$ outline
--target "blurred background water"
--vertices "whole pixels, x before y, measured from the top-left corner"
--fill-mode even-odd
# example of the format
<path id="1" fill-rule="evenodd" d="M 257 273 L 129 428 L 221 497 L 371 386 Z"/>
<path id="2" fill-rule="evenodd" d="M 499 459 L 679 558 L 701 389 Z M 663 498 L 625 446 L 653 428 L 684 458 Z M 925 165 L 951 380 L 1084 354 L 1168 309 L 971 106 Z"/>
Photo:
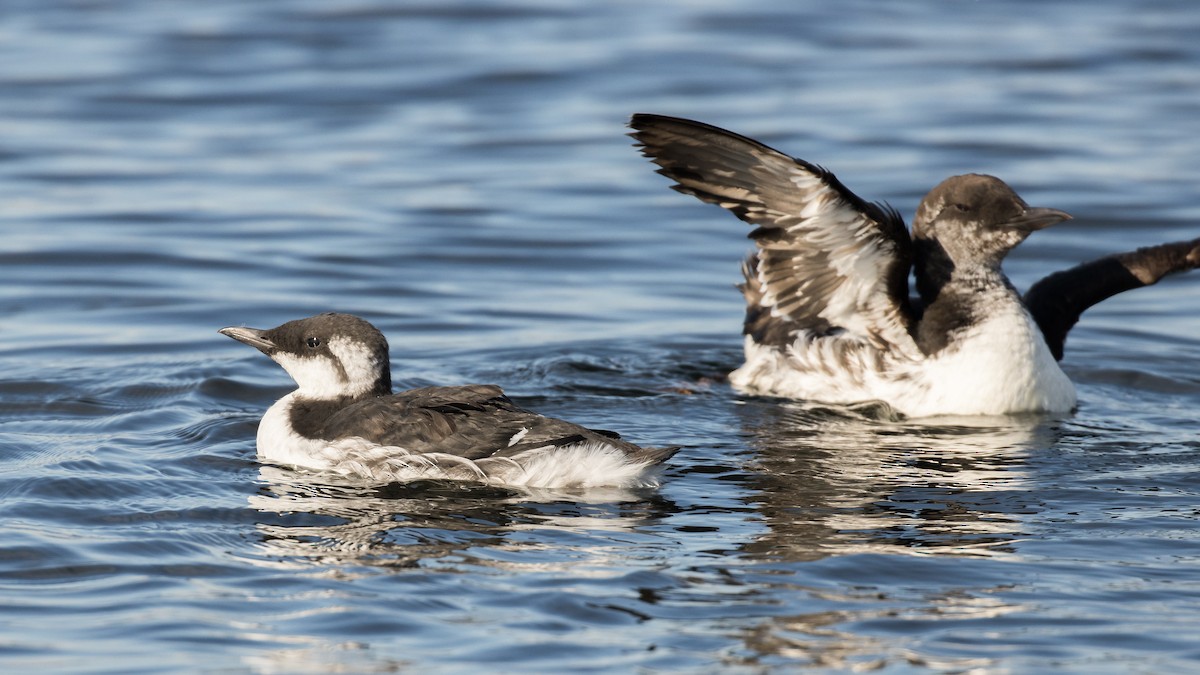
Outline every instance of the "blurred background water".
<path id="1" fill-rule="evenodd" d="M 1172 672 L 1200 669 L 1200 443 L 1197 438 L 1200 277 L 1176 277 L 1096 306 L 1070 336 L 1065 367 L 1080 389 L 1078 413 L 938 423 L 876 421 L 856 412 L 738 396 L 721 378 L 740 362 L 738 271 L 747 228 L 727 214 L 671 192 L 622 134 L 632 111 L 682 115 L 725 126 L 832 169 L 855 191 L 911 215 L 923 192 L 951 173 L 988 172 L 1006 179 L 1031 203 L 1067 209 L 1076 219 L 1032 237 L 1006 264 L 1018 287 L 1093 256 L 1197 235 L 1200 164 L 1200 9 L 1193 2 L 816 2 L 314 1 L 0 0 L 0 555 L 0 665 L 8 672 L 759 672 L 785 670 Z M 214 332 L 225 325 L 268 326 L 328 309 L 363 314 L 389 335 L 398 385 L 493 381 L 530 406 L 652 444 L 684 444 L 657 492 L 532 493 L 446 483 L 364 485 L 258 465 L 253 436 L 260 413 L 291 384 L 277 366 Z"/>

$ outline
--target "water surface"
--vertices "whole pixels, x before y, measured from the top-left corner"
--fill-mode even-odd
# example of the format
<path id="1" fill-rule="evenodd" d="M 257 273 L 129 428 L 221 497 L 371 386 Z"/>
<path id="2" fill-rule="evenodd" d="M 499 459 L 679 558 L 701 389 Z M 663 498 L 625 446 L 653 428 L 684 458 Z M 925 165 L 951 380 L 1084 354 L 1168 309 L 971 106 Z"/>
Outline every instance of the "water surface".
<path id="1" fill-rule="evenodd" d="M 909 218 L 925 190 L 953 172 L 990 172 L 1012 183 L 1030 203 L 1067 209 L 1076 219 L 1030 238 L 1005 266 L 1022 289 L 1045 274 L 1106 253 L 1196 236 L 1200 174 L 1200 12 L 1189 2 L 807 3 L 353 2 L 11 2 L 0 17 L 0 434 L 5 459 L 0 477 L 0 662 L 8 672 L 689 672 L 786 670 L 1176 672 L 1200 669 L 1200 450 L 1195 421 L 1200 410 L 1200 278 L 1176 277 L 1096 306 L 1070 336 L 1064 367 L 1079 387 L 1080 409 L 1072 415 L 913 422 L 736 395 L 721 378 L 740 362 L 738 264 L 748 247 L 742 222 L 670 191 L 623 135 L 632 111 L 684 115 L 731 128 L 830 168 L 863 197 L 887 200 Z M 227 324 L 266 327 L 328 309 L 363 314 L 389 334 L 398 385 L 495 381 L 527 405 L 653 444 L 683 444 L 658 491 L 529 492 L 447 483 L 368 485 L 259 465 L 252 444 L 258 417 L 290 384 L 274 364 L 214 332 Z"/>

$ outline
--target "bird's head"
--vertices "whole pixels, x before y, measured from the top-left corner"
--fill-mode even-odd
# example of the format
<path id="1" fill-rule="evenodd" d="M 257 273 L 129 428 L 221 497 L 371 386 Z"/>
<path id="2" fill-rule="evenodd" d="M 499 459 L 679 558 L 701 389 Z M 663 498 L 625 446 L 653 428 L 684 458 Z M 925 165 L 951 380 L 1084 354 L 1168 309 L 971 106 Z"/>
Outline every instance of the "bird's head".
<path id="1" fill-rule="evenodd" d="M 1069 214 L 1056 209 L 1028 206 L 1016 192 L 1000 179 L 988 175 L 968 174 L 948 178 L 931 190 L 922 200 L 913 223 L 913 234 L 918 248 L 936 243 L 955 266 L 998 266 L 1007 254 L 1033 232 L 1071 218 Z"/>
<path id="2" fill-rule="evenodd" d="M 327 399 L 391 393 L 391 384 L 388 345 L 382 333 L 367 321 L 349 314 L 327 313 L 287 322 L 275 328 L 266 330 L 243 327 L 221 328 L 220 333 L 256 348 L 282 366 L 298 385 L 298 392 L 306 398 Z"/>

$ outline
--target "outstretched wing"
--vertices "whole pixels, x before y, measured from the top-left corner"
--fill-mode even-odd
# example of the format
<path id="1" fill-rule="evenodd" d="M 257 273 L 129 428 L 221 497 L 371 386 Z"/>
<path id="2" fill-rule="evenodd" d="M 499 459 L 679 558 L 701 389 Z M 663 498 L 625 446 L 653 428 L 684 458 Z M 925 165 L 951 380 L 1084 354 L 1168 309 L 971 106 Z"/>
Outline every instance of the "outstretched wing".
<path id="1" fill-rule="evenodd" d="M 1052 353 L 1057 360 L 1062 360 L 1066 336 L 1085 310 L 1109 297 L 1128 290 L 1154 284 L 1168 274 L 1200 267 L 1200 238 L 1189 241 L 1174 242 L 1109 256 L 1054 273 L 1035 283 L 1024 296 L 1026 307 L 1039 326 Z"/>
<path id="2" fill-rule="evenodd" d="M 546 417 L 519 407 L 495 385 L 470 385 L 455 387 L 429 387 L 361 401 L 345 408 L 329 418 L 320 436 L 331 441 L 356 435 L 378 445 L 401 447 L 412 453 L 442 453 L 474 460 L 494 456 L 508 456 L 533 448 L 564 445 L 601 439 L 617 447 L 637 449 L 614 433 L 592 430 L 558 419 Z"/>
<path id="3" fill-rule="evenodd" d="M 908 298 L 908 276 L 912 265 L 911 240 L 901 216 L 888 206 L 864 201 L 841 184 L 831 172 L 779 152 L 756 141 L 704 123 L 657 115 L 635 114 L 629 123 L 644 155 L 661 167 L 657 172 L 677 182 L 673 189 L 723 207 L 757 228 L 749 234 L 759 250 L 746 267 L 753 293 L 746 293 L 780 323 L 822 332 L 837 329 L 847 330 L 880 346 L 888 344 L 917 354 L 911 330 L 915 320 Z M 747 322 L 763 323 L 763 312 L 748 311 Z M 756 329 L 771 332 L 770 327 L 758 325 Z"/>

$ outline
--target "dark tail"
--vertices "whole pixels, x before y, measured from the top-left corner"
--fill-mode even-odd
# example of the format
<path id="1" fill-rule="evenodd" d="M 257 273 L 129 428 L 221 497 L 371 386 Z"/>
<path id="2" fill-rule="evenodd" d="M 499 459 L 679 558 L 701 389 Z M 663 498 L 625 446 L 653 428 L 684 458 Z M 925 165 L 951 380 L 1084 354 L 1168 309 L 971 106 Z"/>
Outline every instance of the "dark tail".
<path id="1" fill-rule="evenodd" d="M 681 446 L 669 446 L 667 447 L 643 447 L 631 455 L 636 459 L 644 461 L 649 465 L 656 465 L 664 462 L 676 454 L 681 448 Z"/>

